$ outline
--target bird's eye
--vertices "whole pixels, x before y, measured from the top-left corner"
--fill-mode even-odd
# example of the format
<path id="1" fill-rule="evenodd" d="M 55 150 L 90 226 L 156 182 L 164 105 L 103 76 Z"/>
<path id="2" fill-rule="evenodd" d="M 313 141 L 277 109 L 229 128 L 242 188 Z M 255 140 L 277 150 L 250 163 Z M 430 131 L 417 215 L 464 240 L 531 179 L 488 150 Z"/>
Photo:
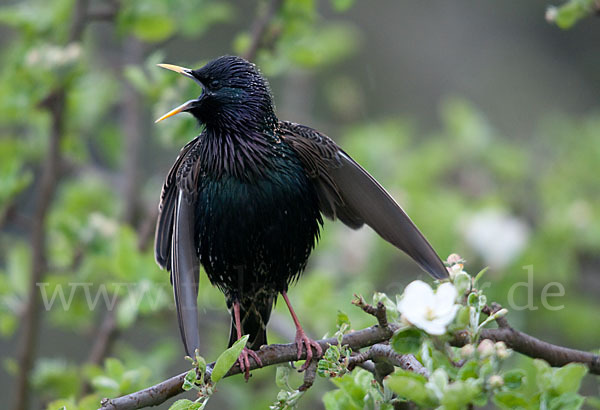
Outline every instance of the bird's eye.
<path id="1" fill-rule="evenodd" d="M 220 84 L 220 81 L 218 80 L 212 80 L 209 85 L 209 86 L 211 86 L 209 87 L 214 89 L 219 88 Z"/>

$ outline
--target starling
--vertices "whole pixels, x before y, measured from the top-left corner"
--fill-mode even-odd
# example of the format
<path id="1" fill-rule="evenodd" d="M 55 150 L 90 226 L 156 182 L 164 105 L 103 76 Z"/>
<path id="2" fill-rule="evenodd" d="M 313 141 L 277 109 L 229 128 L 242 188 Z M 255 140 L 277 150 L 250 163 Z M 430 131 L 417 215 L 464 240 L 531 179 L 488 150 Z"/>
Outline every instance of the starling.
<path id="1" fill-rule="evenodd" d="M 367 223 L 383 238 L 409 255 L 423 269 L 439 280 L 448 276 L 446 268 L 429 243 L 402 209 L 377 181 L 327 136 L 309 127 L 277 119 L 269 84 L 254 64 L 235 56 L 222 56 L 195 70 L 163 63 L 159 66 L 179 73 L 193 80 L 203 88 L 200 96 L 183 104 L 161 117 L 157 122 L 181 112 L 191 113 L 203 127 L 202 132 L 182 149 L 166 178 L 161 194 L 155 240 L 155 256 L 158 264 L 170 272 L 181 336 L 187 354 L 191 356 L 199 344 L 197 305 L 199 266 L 203 266 L 211 283 L 223 292 L 232 317 L 229 346 L 247 333 L 250 339 L 237 362 L 248 380 L 251 356 L 261 366 L 256 350 L 266 343 L 266 326 L 276 299 L 280 293 L 288 307 L 296 327 L 296 342 L 299 359 L 306 348 L 305 370 L 313 356 L 313 348 L 318 358 L 322 353 L 320 346 L 306 336 L 288 299 L 288 286 L 300 276 L 318 239 L 324 216 L 333 220 L 338 219 L 354 230 Z"/>

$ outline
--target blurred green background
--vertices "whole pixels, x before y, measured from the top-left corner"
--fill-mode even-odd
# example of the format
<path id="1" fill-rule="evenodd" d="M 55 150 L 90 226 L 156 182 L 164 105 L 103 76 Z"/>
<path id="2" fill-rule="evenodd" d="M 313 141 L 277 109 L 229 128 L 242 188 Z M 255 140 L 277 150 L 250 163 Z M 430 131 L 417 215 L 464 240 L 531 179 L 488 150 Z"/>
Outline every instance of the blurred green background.
<path id="1" fill-rule="evenodd" d="M 328 134 L 389 189 L 443 257 L 455 251 L 467 260 L 466 269 L 472 274 L 489 265 L 487 296 L 511 310 L 508 317 L 513 326 L 551 342 L 585 350 L 599 349 L 600 281 L 600 20 L 589 16 L 566 32 L 545 21 L 547 1 L 428 2 L 382 0 L 378 2 L 288 0 L 276 9 L 265 28 L 254 60 L 270 80 L 280 118 L 312 126 Z M 46 238 L 36 298 L 62 289 L 69 309 L 64 309 L 58 293 L 48 309 L 40 302 L 39 332 L 36 338 L 28 408 L 40 408 L 60 398 L 68 398 L 82 408 L 95 408 L 99 399 L 135 391 L 187 369 L 176 324 L 168 275 L 156 267 L 152 253 L 153 230 L 161 184 L 180 147 L 200 131 L 192 118 L 182 115 L 156 125 L 153 119 L 200 92 L 196 85 L 154 65 L 161 61 L 195 68 L 218 55 L 246 53 L 272 2 L 170 1 L 31 0 L 2 2 L 0 10 L 0 297 L 0 397 L 14 397 L 20 365 L 16 352 L 23 344 L 28 290 L 36 263 L 30 237 L 32 229 Z M 318 338 L 335 330 L 336 310 L 347 312 L 355 329 L 373 324 L 371 319 L 350 304 L 353 293 L 400 293 L 407 282 L 425 275 L 410 260 L 367 228 L 354 232 L 337 223 L 328 222 L 303 278 L 289 293 L 308 334 Z M 221 382 L 207 408 L 266 408 L 276 397 L 275 367 L 254 372 L 248 385 L 239 376 Z M 210 361 L 226 347 L 230 319 L 222 296 L 201 275 L 200 300 L 203 355 Z M 293 322 L 279 303 L 269 326 L 270 342 L 288 342 L 294 338 Z M 58 149 L 48 211 L 39 217 L 48 150 L 54 142 Z M 334 385 L 319 378 L 299 408 L 321 408 L 321 396 Z M 549 307 L 542 304 L 543 289 L 553 281 L 564 287 L 564 295 L 548 297 Z M 598 385 L 590 376 L 584 390 L 598 395 Z M 530 290 L 514 284 L 531 280 Z"/>

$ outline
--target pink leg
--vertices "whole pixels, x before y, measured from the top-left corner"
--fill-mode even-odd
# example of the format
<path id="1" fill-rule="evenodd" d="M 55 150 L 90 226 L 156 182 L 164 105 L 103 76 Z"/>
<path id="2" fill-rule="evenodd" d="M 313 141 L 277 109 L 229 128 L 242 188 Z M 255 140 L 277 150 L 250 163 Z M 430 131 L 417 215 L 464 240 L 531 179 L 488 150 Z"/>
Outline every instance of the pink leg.
<path id="1" fill-rule="evenodd" d="M 259 367 L 262 367 L 262 362 L 256 353 L 252 350 L 244 347 L 237 361 L 239 365 L 240 369 L 244 374 L 246 382 L 249 380 L 250 374 L 250 368 L 249 355 L 253 358 Z M 233 307 L 238 341 L 242 336 L 239 302 L 234 302 Z"/>
<path id="2" fill-rule="evenodd" d="M 318 343 L 311 339 L 307 337 L 295 313 L 287 296 L 287 292 L 282 292 L 282 295 L 287 305 L 291 315 L 296 327 L 296 334 L 295 341 L 297 348 L 297 358 L 300 359 L 302 354 L 303 348 L 303 344 L 306 349 L 306 360 L 303 366 L 298 371 L 304 371 L 309 365 L 313 357 L 312 347 L 314 348 L 318 358 L 322 356 L 322 348 Z"/>

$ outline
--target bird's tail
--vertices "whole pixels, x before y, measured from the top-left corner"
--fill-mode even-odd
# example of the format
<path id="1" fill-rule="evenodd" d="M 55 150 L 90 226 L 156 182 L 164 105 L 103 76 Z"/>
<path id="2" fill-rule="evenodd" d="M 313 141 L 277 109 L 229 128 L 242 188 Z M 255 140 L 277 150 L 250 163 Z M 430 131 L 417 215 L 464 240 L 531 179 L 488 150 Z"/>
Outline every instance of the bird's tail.
<path id="1" fill-rule="evenodd" d="M 246 304 L 240 302 L 240 307 L 241 335 L 249 334 L 249 338 L 247 344 L 248 349 L 257 350 L 263 345 L 267 344 L 266 326 L 269 320 L 273 304 L 273 298 L 269 298 L 268 303 L 257 303 L 255 300 Z M 238 340 L 234 314 L 234 310 L 231 308 L 231 313 L 232 319 L 229 342 L 229 347 Z"/>

